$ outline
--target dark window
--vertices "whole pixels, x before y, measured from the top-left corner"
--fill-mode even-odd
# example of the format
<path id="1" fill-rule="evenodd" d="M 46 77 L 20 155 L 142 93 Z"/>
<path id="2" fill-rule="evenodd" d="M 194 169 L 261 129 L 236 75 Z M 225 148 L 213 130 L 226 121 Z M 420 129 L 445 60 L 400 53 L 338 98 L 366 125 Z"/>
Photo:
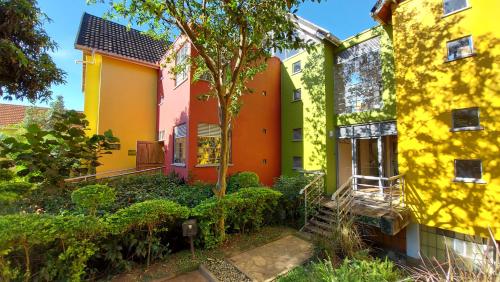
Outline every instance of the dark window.
<path id="1" fill-rule="evenodd" d="M 482 178 L 482 161 L 480 160 L 455 160 L 455 177 L 459 180 L 463 180 L 472 179 L 477 180 Z"/>
<path id="2" fill-rule="evenodd" d="M 294 74 L 300 72 L 301 72 L 301 61 L 296 61 L 298 62 L 294 62 L 292 65 L 292 74 Z"/>
<path id="3" fill-rule="evenodd" d="M 302 128 L 296 128 L 294 129 L 293 130 L 293 141 L 302 141 L 303 137 L 303 133 Z"/>
<path id="4" fill-rule="evenodd" d="M 471 36 L 467 36 L 462 38 L 450 41 L 447 44 L 447 50 L 448 54 L 447 55 L 448 61 L 451 61 L 471 56 L 473 53 L 473 45 L 472 38 Z"/>
<path id="5" fill-rule="evenodd" d="M 479 112 L 479 108 L 466 108 L 464 109 L 457 109 L 452 111 L 452 125 L 453 129 L 478 129 L 480 126 Z"/>
<path id="6" fill-rule="evenodd" d="M 295 156 L 293 158 L 293 169 L 296 170 L 301 170 L 303 167 L 303 163 L 302 158 L 303 157 Z"/>
<path id="7" fill-rule="evenodd" d="M 444 0 L 443 4 L 444 14 L 445 15 L 464 9 L 464 8 L 468 7 L 467 0 Z"/>
<path id="8" fill-rule="evenodd" d="M 295 89 L 293 92 L 293 101 L 297 101 L 301 100 L 301 89 Z"/>

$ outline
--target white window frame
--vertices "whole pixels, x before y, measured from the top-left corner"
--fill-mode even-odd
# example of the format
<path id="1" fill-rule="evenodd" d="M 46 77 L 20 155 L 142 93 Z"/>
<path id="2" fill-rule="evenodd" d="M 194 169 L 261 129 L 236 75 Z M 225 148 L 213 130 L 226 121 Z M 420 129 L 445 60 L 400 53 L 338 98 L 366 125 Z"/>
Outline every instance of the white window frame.
<path id="1" fill-rule="evenodd" d="M 302 95 L 301 88 L 296 88 L 298 89 L 294 89 L 292 93 L 292 102 L 300 101 L 302 100 L 301 97 Z M 294 94 L 299 93 L 300 97 L 301 98 L 297 98 L 295 97 L 296 95 Z"/>
<path id="2" fill-rule="evenodd" d="M 292 75 L 299 73 L 302 71 L 302 67 L 301 60 L 299 60 L 292 63 Z M 293 67 L 297 64 L 298 64 L 300 68 L 298 71 L 295 71 L 295 67 Z"/>
<path id="3" fill-rule="evenodd" d="M 483 171 L 483 163 L 481 159 L 455 159 L 454 162 L 454 176 L 455 176 L 453 180 L 455 182 L 473 183 L 482 184 L 486 184 L 486 183 L 482 178 L 484 174 Z M 457 162 L 459 162 L 460 161 L 479 161 L 480 163 L 480 169 L 481 177 L 479 178 L 475 178 L 463 177 L 457 176 Z"/>
<path id="4" fill-rule="evenodd" d="M 443 16 L 446 16 L 454 14 L 465 10 L 471 7 L 469 1 L 470 0 L 465 0 L 466 4 L 466 6 L 462 8 L 448 12 L 449 13 L 446 13 L 445 6 L 447 0 L 444 0 L 443 1 L 443 7 L 442 5 L 443 11 Z M 454 1 L 452 0 L 448 0 L 449 1 Z"/>
<path id="5" fill-rule="evenodd" d="M 176 166 L 185 166 L 185 164 L 187 156 L 186 152 L 187 148 L 187 125 L 186 123 L 182 123 L 175 126 L 174 125 L 173 134 L 173 149 L 172 160 L 172 164 Z M 184 153 L 184 162 L 176 162 L 176 161 L 175 157 L 177 148 L 176 145 L 176 139 L 179 138 L 185 138 L 186 140 L 184 148 L 183 147 Z M 185 128 L 185 132 L 179 136 L 177 136 L 177 128 L 181 127 L 184 126 Z"/>
<path id="6" fill-rule="evenodd" d="M 449 62 L 450 62 L 466 58 L 470 57 L 475 55 L 474 43 L 473 40 L 472 35 L 467 35 L 469 36 L 465 36 L 451 40 L 446 42 L 446 61 Z M 450 59 L 450 50 L 449 45 L 452 43 L 464 39 L 468 39 L 469 44 L 470 48 L 470 53 L 462 56 L 462 55 L 455 58 Z"/>
<path id="7" fill-rule="evenodd" d="M 454 109 L 452 111 L 452 122 L 450 131 L 452 132 L 465 131 L 474 131 L 481 130 L 485 129 L 481 126 L 480 113 L 480 108 L 478 107 L 468 107 L 470 108 L 466 108 Z M 474 126 L 460 127 L 455 127 L 455 113 L 456 113 L 463 110 L 473 110 L 475 109 L 477 111 L 478 125 Z"/>
<path id="8" fill-rule="evenodd" d="M 175 58 L 175 65 L 177 66 L 182 64 L 186 64 L 183 70 L 175 74 L 175 87 L 179 86 L 180 85 L 188 79 L 189 75 L 189 67 L 186 63 L 187 60 L 189 56 L 189 45 L 190 44 L 186 43 L 177 51 Z"/>
<path id="9" fill-rule="evenodd" d="M 158 141 L 165 141 L 165 130 L 160 130 L 158 133 Z"/>

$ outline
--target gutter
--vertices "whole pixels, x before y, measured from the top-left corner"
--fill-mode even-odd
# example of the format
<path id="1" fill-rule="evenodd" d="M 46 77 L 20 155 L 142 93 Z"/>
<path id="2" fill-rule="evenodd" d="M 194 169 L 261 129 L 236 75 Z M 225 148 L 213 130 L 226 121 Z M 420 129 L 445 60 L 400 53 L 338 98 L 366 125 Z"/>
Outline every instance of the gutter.
<path id="1" fill-rule="evenodd" d="M 156 69 L 160 69 L 160 65 L 155 63 L 152 63 L 137 59 L 128 57 L 105 51 L 100 50 L 96 50 L 96 49 L 81 45 L 75 43 L 75 48 L 82 51 L 93 52 L 108 56 L 119 60 L 130 62 L 143 66 Z"/>

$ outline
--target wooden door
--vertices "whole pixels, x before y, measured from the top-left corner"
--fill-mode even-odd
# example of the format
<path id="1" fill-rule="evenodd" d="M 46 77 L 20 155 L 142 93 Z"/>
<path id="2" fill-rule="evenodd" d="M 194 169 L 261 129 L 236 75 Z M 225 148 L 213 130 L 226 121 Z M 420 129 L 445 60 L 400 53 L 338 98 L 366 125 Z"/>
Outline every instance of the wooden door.
<path id="1" fill-rule="evenodd" d="M 163 142 L 153 141 L 137 141 L 136 169 L 139 170 L 144 170 L 144 169 L 160 167 L 164 166 L 164 151 Z"/>

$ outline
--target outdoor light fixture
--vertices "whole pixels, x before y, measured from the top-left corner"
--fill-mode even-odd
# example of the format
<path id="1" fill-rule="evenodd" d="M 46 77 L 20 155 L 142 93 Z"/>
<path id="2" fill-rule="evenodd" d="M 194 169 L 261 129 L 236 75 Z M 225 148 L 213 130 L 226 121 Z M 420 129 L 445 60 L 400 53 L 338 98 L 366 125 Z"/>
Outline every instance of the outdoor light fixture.
<path id="1" fill-rule="evenodd" d="M 191 219 L 186 221 L 182 224 L 183 236 L 188 237 L 189 237 L 190 241 L 190 246 L 192 254 L 192 258 L 194 259 L 195 258 L 194 249 L 193 237 L 197 235 L 198 229 L 197 223 L 196 219 Z"/>

